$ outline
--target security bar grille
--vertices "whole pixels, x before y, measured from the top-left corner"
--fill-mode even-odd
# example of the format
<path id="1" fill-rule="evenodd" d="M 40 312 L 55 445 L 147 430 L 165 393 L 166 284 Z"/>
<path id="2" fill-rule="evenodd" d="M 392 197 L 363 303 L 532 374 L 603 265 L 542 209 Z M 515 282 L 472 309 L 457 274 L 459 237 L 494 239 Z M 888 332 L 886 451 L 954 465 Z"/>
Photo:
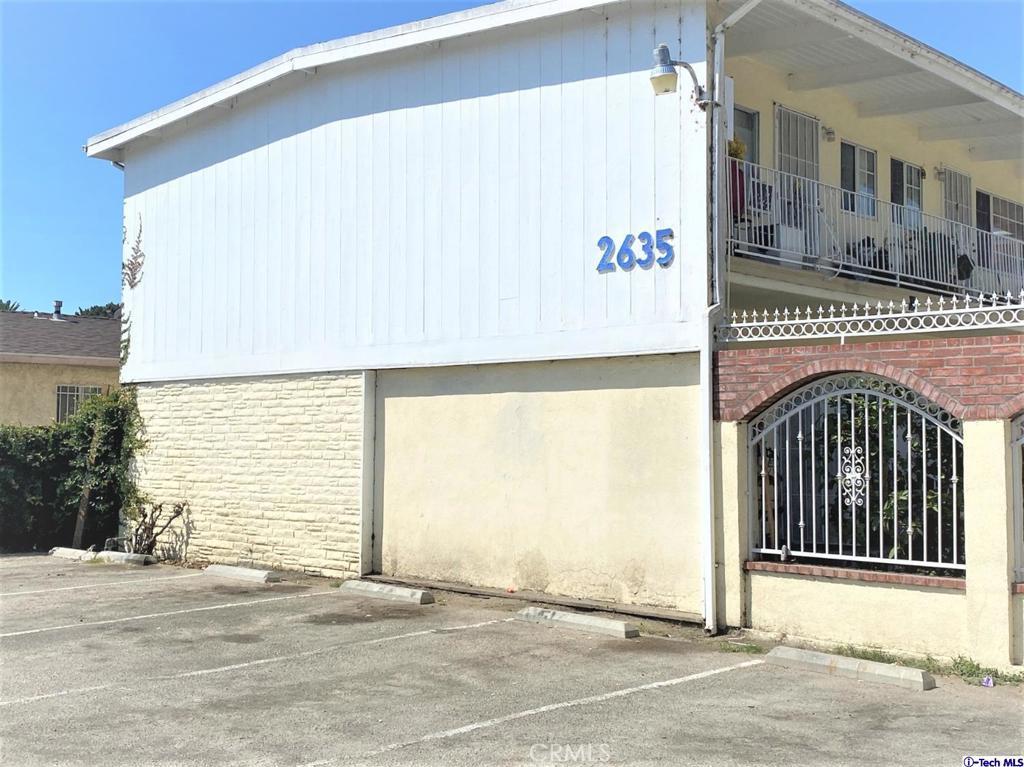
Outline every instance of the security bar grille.
<path id="1" fill-rule="evenodd" d="M 963 467 L 962 425 L 946 411 L 905 387 L 883 378 L 859 374 L 842 374 L 818 380 L 785 398 L 751 423 L 749 453 L 753 515 L 752 550 L 755 555 L 777 558 L 842 560 L 856 567 L 877 568 L 889 565 L 965 570 L 962 485 Z"/>
<path id="2" fill-rule="evenodd" d="M 98 386 L 58 385 L 56 393 L 56 403 L 57 407 L 56 420 L 61 423 L 76 413 L 81 403 L 87 398 L 102 394 L 102 388 Z"/>

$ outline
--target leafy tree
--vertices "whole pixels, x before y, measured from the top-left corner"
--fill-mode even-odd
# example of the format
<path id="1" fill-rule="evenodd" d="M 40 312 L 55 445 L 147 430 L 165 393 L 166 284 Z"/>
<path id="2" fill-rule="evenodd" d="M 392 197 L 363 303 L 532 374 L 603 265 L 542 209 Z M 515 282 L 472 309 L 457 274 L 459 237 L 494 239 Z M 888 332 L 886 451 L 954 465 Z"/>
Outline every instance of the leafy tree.
<path id="1" fill-rule="evenodd" d="M 14 312 L 19 311 L 20 307 L 19 302 L 8 299 L 0 299 L 0 312 Z"/>
<path id="2" fill-rule="evenodd" d="M 103 317 L 110 318 L 115 317 L 121 307 L 119 303 L 111 302 L 103 305 L 95 305 L 84 308 L 79 307 L 76 313 L 77 316 L 92 317 Z"/>

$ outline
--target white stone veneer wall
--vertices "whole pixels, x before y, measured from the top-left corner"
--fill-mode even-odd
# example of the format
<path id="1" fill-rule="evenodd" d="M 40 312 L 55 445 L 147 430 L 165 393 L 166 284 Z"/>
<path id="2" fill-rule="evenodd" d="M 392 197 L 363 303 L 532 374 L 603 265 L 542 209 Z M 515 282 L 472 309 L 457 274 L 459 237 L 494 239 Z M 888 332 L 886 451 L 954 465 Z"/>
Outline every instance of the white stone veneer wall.
<path id="1" fill-rule="evenodd" d="M 189 501 L 192 526 L 184 545 L 169 534 L 162 547 L 167 554 L 181 553 L 187 561 L 247 564 L 337 576 L 359 575 L 362 442 L 362 373 L 333 373 L 138 384 L 138 401 L 149 444 L 139 460 L 141 488 L 155 502 Z"/>

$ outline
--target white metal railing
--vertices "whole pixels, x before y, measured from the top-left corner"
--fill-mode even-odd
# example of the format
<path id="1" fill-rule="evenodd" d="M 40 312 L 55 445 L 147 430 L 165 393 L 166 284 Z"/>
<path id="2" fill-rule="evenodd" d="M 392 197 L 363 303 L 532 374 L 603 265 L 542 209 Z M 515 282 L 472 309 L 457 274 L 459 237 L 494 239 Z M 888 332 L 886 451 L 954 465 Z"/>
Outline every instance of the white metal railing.
<path id="1" fill-rule="evenodd" d="M 896 382 L 865 374 L 840 374 L 817 380 L 792 394 L 751 422 L 749 434 L 750 496 L 752 511 L 752 554 L 785 560 L 838 560 L 860 567 L 898 566 L 957 571 L 965 569 L 963 513 L 963 452 L 961 423 L 942 408 Z"/>
<path id="2" fill-rule="evenodd" d="M 722 342 L 756 342 L 788 340 L 838 338 L 972 330 L 1024 329 L 1024 291 L 1015 296 L 989 296 L 937 297 L 911 303 L 907 301 L 858 305 L 820 306 L 815 310 L 809 306 L 769 310 L 733 312 L 730 320 L 716 327 L 716 338 Z"/>
<path id="3" fill-rule="evenodd" d="M 728 235 L 731 253 L 820 271 L 830 276 L 839 276 L 944 293 L 1018 293 L 1024 289 L 1024 242 L 863 194 L 856 193 L 730 157 L 727 202 Z"/>

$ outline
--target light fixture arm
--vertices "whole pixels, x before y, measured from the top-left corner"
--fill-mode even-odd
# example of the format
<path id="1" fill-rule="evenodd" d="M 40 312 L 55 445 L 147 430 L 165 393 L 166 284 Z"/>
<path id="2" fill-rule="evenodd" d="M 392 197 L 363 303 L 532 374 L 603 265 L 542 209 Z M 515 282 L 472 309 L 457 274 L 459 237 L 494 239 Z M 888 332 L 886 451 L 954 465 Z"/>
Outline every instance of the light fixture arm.
<path id="1" fill-rule="evenodd" d="M 697 105 L 702 109 L 706 109 L 710 101 L 707 92 L 700 84 L 695 71 L 689 63 L 683 61 L 671 60 L 672 65 L 684 68 L 689 74 L 693 82 L 694 94 Z"/>

